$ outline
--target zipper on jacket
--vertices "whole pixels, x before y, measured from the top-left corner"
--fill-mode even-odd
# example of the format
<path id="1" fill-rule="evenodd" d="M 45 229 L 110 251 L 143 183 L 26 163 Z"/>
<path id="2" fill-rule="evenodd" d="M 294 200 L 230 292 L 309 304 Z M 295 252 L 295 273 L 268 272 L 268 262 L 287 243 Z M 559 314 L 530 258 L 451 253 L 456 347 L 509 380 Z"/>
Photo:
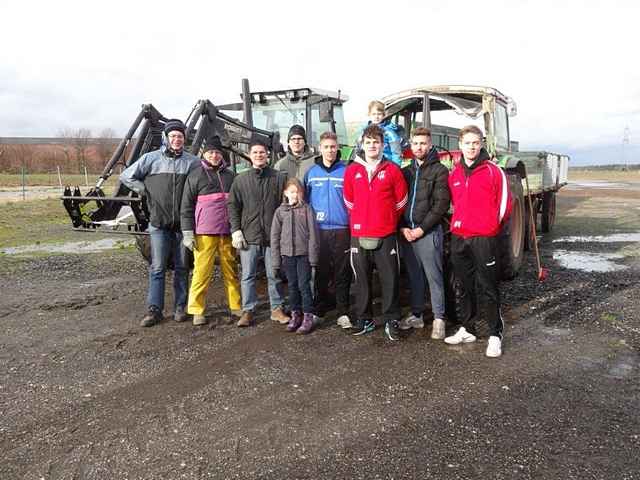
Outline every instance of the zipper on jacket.
<path id="1" fill-rule="evenodd" d="M 417 184 L 420 172 L 420 169 L 416 161 L 416 175 L 414 181 L 414 187 L 411 205 L 409 215 L 409 219 L 411 223 L 412 228 L 415 228 L 415 224 L 413 220 L 413 211 L 415 203 L 415 200 L 417 192 Z"/>

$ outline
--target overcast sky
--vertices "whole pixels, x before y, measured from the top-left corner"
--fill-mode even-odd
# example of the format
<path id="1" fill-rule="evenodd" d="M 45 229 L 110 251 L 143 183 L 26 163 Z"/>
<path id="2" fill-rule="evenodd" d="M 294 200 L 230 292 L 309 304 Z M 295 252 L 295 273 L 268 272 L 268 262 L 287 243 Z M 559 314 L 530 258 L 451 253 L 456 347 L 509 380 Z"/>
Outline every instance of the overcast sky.
<path id="1" fill-rule="evenodd" d="M 640 64 L 638 60 L 640 1 L 467 1 L 441 2 L 396 0 L 357 2 L 327 0 L 314 2 L 273 0 L 253 6 L 253 2 L 133 1 L 50 2 L 23 0 L 0 5 L 2 57 L 0 64 L 0 136 L 52 136 L 64 128 L 89 128 L 96 133 L 108 127 L 123 135 L 143 103 L 153 103 L 165 116 L 185 118 L 198 98 L 209 98 L 216 104 L 238 101 L 242 77 L 249 77 L 252 91 L 307 86 L 341 91 L 351 97 L 345 107 L 347 122 L 365 118 L 367 101 L 418 85 L 461 84 L 494 86 L 516 100 L 519 115 L 511 119 L 512 139 L 519 140 L 522 149 L 552 148 L 583 162 L 591 152 L 619 154 L 626 126 L 630 131 L 628 152 L 638 152 L 640 133 Z"/>

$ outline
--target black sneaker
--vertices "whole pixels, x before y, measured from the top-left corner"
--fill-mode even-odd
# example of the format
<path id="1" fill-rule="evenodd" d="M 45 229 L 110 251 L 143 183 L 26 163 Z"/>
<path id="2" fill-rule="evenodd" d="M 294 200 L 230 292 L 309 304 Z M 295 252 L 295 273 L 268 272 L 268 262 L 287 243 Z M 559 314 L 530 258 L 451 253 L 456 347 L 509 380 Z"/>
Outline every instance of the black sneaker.
<path id="1" fill-rule="evenodd" d="M 143 318 L 140 323 L 140 327 L 150 327 L 157 324 L 161 322 L 162 318 L 162 314 L 158 308 L 154 306 L 150 306 L 147 314 Z"/>
<path id="2" fill-rule="evenodd" d="M 375 330 L 375 324 L 373 320 L 369 319 L 364 319 L 366 320 L 359 319 L 356 325 L 356 332 L 352 335 L 359 336 L 372 332 Z"/>
<path id="3" fill-rule="evenodd" d="M 397 341 L 400 339 L 399 334 L 399 328 L 397 320 L 391 320 L 385 322 L 385 327 L 384 331 L 387 338 L 392 341 Z"/>

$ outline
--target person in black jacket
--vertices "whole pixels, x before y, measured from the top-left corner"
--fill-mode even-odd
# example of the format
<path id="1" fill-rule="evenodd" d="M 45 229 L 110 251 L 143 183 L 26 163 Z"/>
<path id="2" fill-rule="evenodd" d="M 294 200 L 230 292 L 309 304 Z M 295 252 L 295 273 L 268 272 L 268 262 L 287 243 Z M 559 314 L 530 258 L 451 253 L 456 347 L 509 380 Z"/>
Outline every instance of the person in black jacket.
<path id="1" fill-rule="evenodd" d="M 411 314 L 401 321 L 399 327 L 403 330 L 424 327 L 423 313 L 425 309 L 426 279 L 429 287 L 432 311 L 434 318 L 431 339 L 443 339 L 445 335 L 445 324 L 444 320 L 445 308 L 443 265 L 443 229 L 440 223 L 449 209 L 450 199 L 448 184 L 448 169 L 440 163 L 436 150 L 432 143 L 430 130 L 426 128 L 416 128 L 412 134 L 411 143 L 413 158 L 410 164 L 402 169 L 409 191 L 408 206 L 404 212 L 400 228 L 404 258 L 410 282 Z"/>
<path id="2" fill-rule="evenodd" d="M 228 201 L 228 207 L 232 236 L 232 244 L 239 251 L 242 269 L 241 285 L 242 305 L 242 314 L 237 326 L 244 327 L 253 324 L 253 311 L 257 304 L 256 277 L 259 256 L 264 258 L 268 284 L 268 290 L 271 307 L 271 319 L 282 324 L 289 323 L 289 318 L 283 311 L 284 298 L 283 294 L 282 281 L 274 275 L 271 263 L 270 232 L 275 211 L 280 205 L 286 179 L 286 174 L 276 171 L 267 164 L 267 146 L 259 142 L 254 142 L 250 145 L 249 154 L 253 168 L 239 174 L 232 185 Z"/>

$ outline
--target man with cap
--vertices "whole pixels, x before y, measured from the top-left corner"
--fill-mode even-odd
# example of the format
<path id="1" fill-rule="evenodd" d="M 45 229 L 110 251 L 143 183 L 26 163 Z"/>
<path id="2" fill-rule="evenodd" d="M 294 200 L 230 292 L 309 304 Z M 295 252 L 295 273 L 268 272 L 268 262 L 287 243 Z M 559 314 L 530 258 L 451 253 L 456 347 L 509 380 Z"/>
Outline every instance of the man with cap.
<path id="1" fill-rule="evenodd" d="M 288 132 L 288 146 L 286 155 L 275 164 L 274 168 L 279 171 L 286 173 L 289 178 L 297 177 L 302 183 L 306 172 L 314 163 L 314 154 L 308 147 L 306 141 L 306 133 L 304 128 L 300 125 L 293 125 Z"/>
<path id="2" fill-rule="evenodd" d="M 270 244 L 271 228 L 275 211 L 281 205 L 286 178 L 285 174 L 275 170 L 268 165 L 268 147 L 259 141 L 252 141 L 249 148 L 249 156 L 253 167 L 237 175 L 229 194 L 228 207 L 233 246 L 239 250 L 242 270 L 241 284 L 242 304 L 242 314 L 237 327 L 248 327 L 254 323 L 254 311 L 258 303 L 256 284 L 258 262 L 260 257 L 264 258 L 271 311 L 270 319 L 282 324 L 288 323 L 290 319 L 283 311 L 284 298 L 282 280 L 275 275 L 271 263 L 271 251 Z"/>
<path id="3" fill-rule="evenodd" d="M 212 277 L 216 255 L 219 255 L 220 265 L 229 307 L 231 313 L 240 316 L 240 287 L 236 270 L 235 251 L 232 245 L 227 201 L 234 178 L 233 172 L 226 167 L 222 145 L 218 137 L 214 136 L 208 141 L 203 153 L 204 158 L 197 167 L 193 168 L 186 179 L 181 208 L 181 224 L 184 246 L 194 253 L 194 267 L 189 295 L 187 313 L 193 316 L 193 325 L 205 325 L 207 320 L 204 314 L 206 306 L 206 296 Z"/>
<path id="4" fill-rule="evenodd" d="M 139 195 L 146 197 L 150 215 L 148 231 L 150 236 L 151 250 L 151 260 L 147 303 L 148 311 L 140 325 L 144 327 L 150 327 L 160 322 L 163 316 L 165 285 L 165 277 L 169 256 L 173 253 L 174 274 L 173 278 L 174 300 L 174 320 L 180 322 L 187 319 L 185 309 L 187 300 L 188 278 L 188 270 L 182 245 L 182 235 L 180 225 L 180 205 L 185 181 L 190 170 L 198 163 L 199 159 L 184 150 L 185 134 L 185 127 L 182 121 L 174 119 L 166 122 L 164 130 L 164 145 L 159 149 L 145 154 L 120 174 L 120 181 Z"/>

